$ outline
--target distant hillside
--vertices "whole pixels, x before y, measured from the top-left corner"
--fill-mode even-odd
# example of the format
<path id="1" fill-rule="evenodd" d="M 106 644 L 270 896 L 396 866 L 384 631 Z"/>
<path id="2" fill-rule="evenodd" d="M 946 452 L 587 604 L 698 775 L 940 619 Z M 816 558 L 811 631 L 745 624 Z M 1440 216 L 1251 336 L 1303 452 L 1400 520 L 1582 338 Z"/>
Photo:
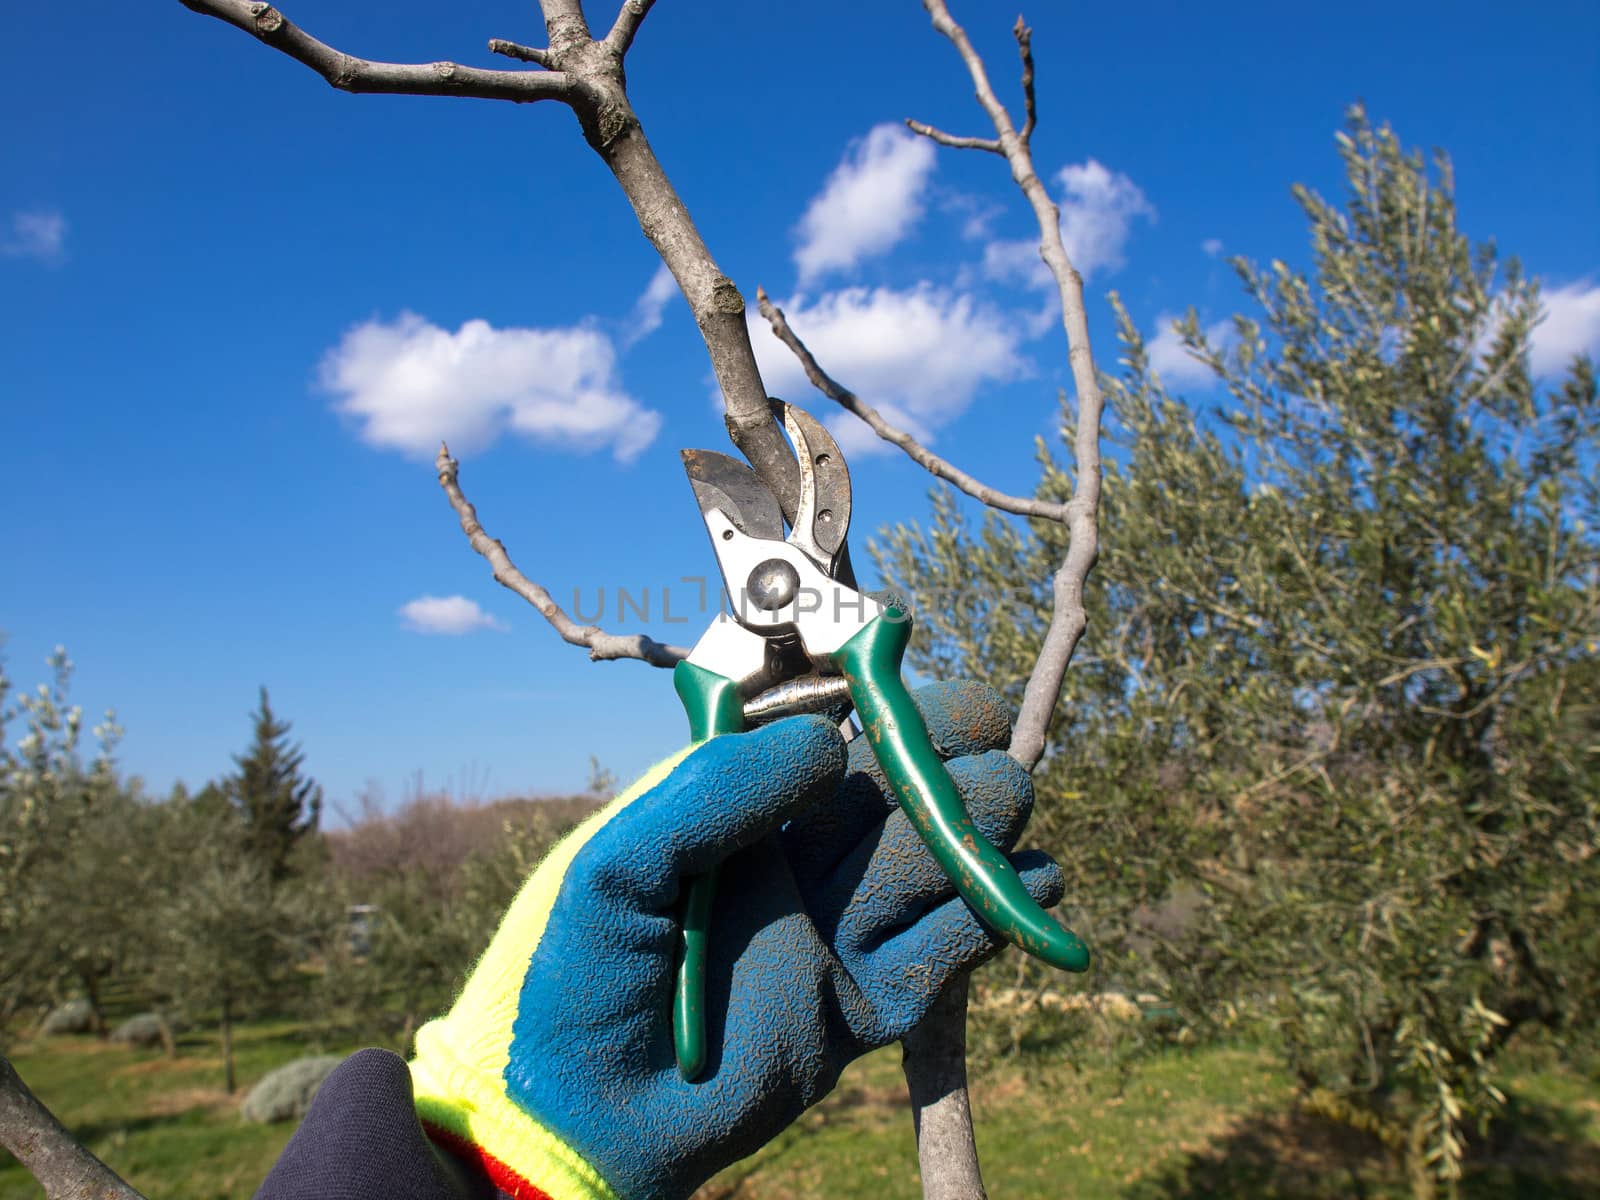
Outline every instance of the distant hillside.
<path id="1" fill-rule="evenodd" d="M 493 849 L 511 833 L 540 829 L 552 836 L 579 823 L 606 800 L 592 795 L 534 799 L 510 798 L 484 803 L 461 803 L 446 795 L 428 795 L 413 799 L 392 814 L 370 814 L 348 829 L 327 831 L 325 837 L 334 871 L 355 880 L 396 872 L 418 873 L 438 882 L 449 879 L 470 857 Z"/>

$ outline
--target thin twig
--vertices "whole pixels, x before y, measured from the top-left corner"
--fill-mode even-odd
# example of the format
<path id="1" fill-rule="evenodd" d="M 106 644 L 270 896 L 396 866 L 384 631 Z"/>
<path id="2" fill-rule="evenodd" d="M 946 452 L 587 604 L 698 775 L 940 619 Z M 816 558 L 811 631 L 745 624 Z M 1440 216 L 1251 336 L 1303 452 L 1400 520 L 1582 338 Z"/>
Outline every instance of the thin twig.
<path id="1" fill-rule="evenodd" d="M 624 0 L 616 19 L 604 42 L 618 56 L 625 55 L 630 47 L 640 25 L 653 5 L 654 0 Z"/>
<path id="2" fill-rule="evenodd" d="M 1074 434 L 1075 477 L 1073 494 L 1065 509 L 1070 538 L 1068 552 L 1053 581 L 1053 613 L 1034 668 L 1028 681 L 1009 751 L 1031 771 L 1043 756 L 1049 724 L 1057 706 L 1067 666 L 1088 622 L 1083 602 L 1084 585 L 1098 552 L 1097 517 L 1101 480 L 1099 437 L 1103 403 L 1091 352 L 1081 276 L 1070 262 L 1061 238 L 1059 212 L 1035 170 L 1027 141 L 1016 131 L 1007 112 L 994 93 L 981 60 L 963 29 L 951 18 L 944 0 L 923 0 L 935 28 L 953 43 L 968 68 L 979 102 L 991 118 L 1014 179 L 1033 207 L 1040 230 L 1040 253 L 1057 285 L 1077 398 L 1077 427 Z M 1024 28 L 1018 39 L 1024 50 L 1024 68 L 1031 64 L 1031 43 Z"/>
<path id="3" fill-rule="evenodd" d="M 4 1056 L 0 1056 L 0 1144 L 34 1175 L 44 1189 L 47 1200 L 145 1200 L 141 1194 L 126 1183 L 72 1135 L 34 1095 Z"/>
<path id="4" fill-rule="evenodd" d="M 774 305 L 763 288 L 757 286 L 758 309 L 768 322 L 773 332 L 796 356 L 810 381 L 817 390 L 863 421 L 882 439 L 896 446 L 931 474 L 952 484 L 966 494 L 993 508 L 1017 515 L 1038 517 L 1065 523 L 1067 510 L 1065 505 L 1033 497 L 1018 497 L 1001 492 L 983 483 L 920 444 L 912 435 L 889 422 L 879 411 L 827 374 L 801 339 L 794 333 L 781 309 Z"/>
<path id="5" fill-rule="evenodd" d="M 474 550 L 487 559 L 493 568 L 495 580 L 533 605 L 568 643 L 588 648 L 591 660 L 638 659 L 659 667 L 670 667 L 688 656 L 687 649 L 659 643 L 645 635 L 618 635 L 607 633 L 596 626 L 578 624 L 551 597 L 545 588 L 529 579 L 513 564 L 502 543 L 487 534 L 478 519 L 475 508 L 461 491 L 458 480 L 459 463 L 449 455 L 447 446 L 443 442 L 435 463 L 440 484 L 459 518 L 462 528 Z"/>
<path id="6" fill-rule="evenodd" d="M 530 62 L 547 69 L 550 65 L 550 58 L 547 51 L 505 39 L 489 39 L 488 48 L 491 52 L 521 61 Z"/>
<path id="7" fill-rule="evenodd" d="M 347 92 L 455 96 L 528 102 L 546 99 L 571 99 L 577 82 L 561 72 L 490 70 L 463 66 L 450 62 L 399 64 L 367 61 L 338 51 L 299 29 L 270 4 L 245 0 L 179 0 L 185 7 L 234 25 L 320 74 L 331 85 Z"/>
<path id="8" fill-rule="evenodd" d="M 926 123 L 907 118 L 905 123 L 912 131 L 937 143 L 952 148 L 981 150 L 998 154 L 1003 153 L 998 140 L 949 134 Z"/>

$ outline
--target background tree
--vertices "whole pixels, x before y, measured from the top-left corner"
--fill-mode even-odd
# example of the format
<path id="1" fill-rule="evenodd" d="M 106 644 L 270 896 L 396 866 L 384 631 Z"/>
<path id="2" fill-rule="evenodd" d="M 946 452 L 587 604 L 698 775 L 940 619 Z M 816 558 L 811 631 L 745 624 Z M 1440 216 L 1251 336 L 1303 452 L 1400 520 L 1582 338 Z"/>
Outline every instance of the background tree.
<path id="1" fill-rule="evenodd" d="M 1429 166 L 1357 109 L 1339 143 L 1349 189 L 1343 208 L 1297 187 L 1310 230 L 1311 270 L 1233 264 L 1259 314 L 1237 319 L 1221 344 L 1204 336 L 1192 311 L 1180 327 L 1188 351 L 1211 367 L 1227 398 L 1187 404 L 1167 392 L 1127 314 L 1121 312 L 1124 372 L 1109 388 L 1122 455 L 1109 474 L 1101 651 L 1074 676 L 1041 781 L 1033 836 L 1061 854 L 1108 971 L 1179 999 L 1192 1022 L 1215 1024 L 1242 1013 L 1265 1020 L 1313 1106 L 1377 1133 L 1404 1158 L 1419 1196 L 1458 1179 L 1467 1134 L 1500 1104 L 1495 1057 L 1518 1028 L 1592 1029 L 1600 987 L 1595 934 L 1600 878 L 1600 552 L 1594 472 L 1600 423 L 1592 364 L 1578 359 L 1560 387 L 1538 388 L 1528 369 L 1529 336 L 1539 313 L 1538 288 L 1458 229 L 1448 160 Z M 963 597 L 955 607 L 929 606 L 918 660 L 929 669 L 1020 681 L 1041 634 L 1032 601 L 1041 565 L 1061 552 L 1056 530 L 991 521 L 976 532 L 942 499 L 929 529 L 901 528 L 882 547 L 882 564 L 903 589 Z M 1068 484 L 1046 452 L 1041 496 L 1060 497 Z"/>
<path id="2" fill-rule="evenodd" d="M 24 1009 L 60 998 L 61 985 L 76 982 L 86 987 L 99 1020 L 95 988 L 115 960 L 122 908 L 116 888 L 128 883 L 116 870 L 128 862 L 107 864 L 104 880 L 87 869 L 75 849 L 81 836 L 101 846 L 129 801 L 118 794 L 111 756 L 120 732 L 111 713 L 93 731 L 100 743 L 96 758 L 87 766 L 81 759 L 82 711 L 69 701 L 72 663 L 60 646 L 47 661 L 53 679 L 9 706 L 10 682 L 0 663 L 0 946 L 0 1033 Z M 6 731 L 19 718 L 24 730 L 13 748 L 4 742 Z"/>
<path id="3" fill-rule="evenodd" d="M 323 797 L 320 786 L 300 772 L 305 758 L 299 746 L 289 742 L 290 722 L 279 720 L 272 711 L 266 686 L 261 686 L 258 709 L 253 715 L 253 743 L 245 755 L 235 757 L 236 771 L 223 785 L 241 815 L 245 852 L 263 868 L 270 883 L 278 883 L 292 872 L 294 851 L 317 831 Z"/>
<path id="4" fill-rule="evenodd" d="M 221 1035 L 225 1088 L 232 1094 L 236 1085 L 232 1035 L 236 1021 L 269 1008 L 282 1008 L 296 987 L 297 970 L 305 959 L 309 931 L 315 924 L 308 891 L 281 886 L 272 877 L 269 863 L 254 852 L 238 812 L 188 801 L 165 806 L 162 865 L 164 879 L 151 915 L 155 933 L 149 954 L 149 985 L 160 999 L 194 1017 L 214 1013 Z"/>
<path id="5" fill-rule="evenodd" d="M 77 816 L 69 835 L 40 876 L 35 905 L 36 927 L 33 939 L 53 966 L 43 978 L 80 993 L 93 1009 L 96 1031 L 104 1035 L 106 987 L 119 975 L 137 968 L 150 938 L 149 908 L 141 899 L 154 893 L 148 889 L 158 859 L 151 844 L 152 811 L 134 794 L 108 776 L 93 788 L 92 802 Z"/>

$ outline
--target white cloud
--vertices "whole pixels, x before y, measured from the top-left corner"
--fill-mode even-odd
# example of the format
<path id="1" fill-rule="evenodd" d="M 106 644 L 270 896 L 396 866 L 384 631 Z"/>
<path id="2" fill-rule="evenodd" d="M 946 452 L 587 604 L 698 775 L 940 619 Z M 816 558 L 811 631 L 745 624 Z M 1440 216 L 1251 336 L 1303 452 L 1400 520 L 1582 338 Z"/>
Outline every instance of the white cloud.
<path id="1" fill-rule="evenodd" d="M 982 386 L 1016 377 L 1027 367 L 1017 349 L 1023 333 L 1013 320 L 978 304 L 971 296 L 924 284 L 909 290 L 853 288 L 826 294 L 809 303 L 803 296 L 781 304 L 792 327 L 830 374 L 921 440 L 964 412 Z M 803 396 L 810 387 L 798 362 L 756 315 L 751 318 L 752 340 L 762 375 L 773 395 L 793 398 Z M 888 448 L 862 422 L 850 417 L 829 422 L 847 453 Z"/>
<path id="2" fill-rule="evenodd" d="M 923 211 L 922 194 L 936 157 L 933 145 L 900 126 L 886 123 L 874 127 L 865 138 L 853 144 L 801 218 L 798 230 L 801 240 L 794 257 L 802 284 L 830 270 L 850 268 L 865 257 L 886 252 L 906 234 Z"/>
<path id="3" fill-rule="evenodd" d="M 1576 354 L 1600 355 L 1600 287 L 1577 283 L 1543 291 L 1541 295 L 1544 317 L 1534 329 L 1531 341 L 1530 366 L 1535 376 L 1549 376 L 1562 374 Z"/>
<path id="4" fill-rule="evenodd" d="M 372 320 L 350 329 L 321 362 L 321 383 L 338 396 L 336 410 L 357 420 L 359 436 L 373 446 L 396 449 L 414 457 L 431 458 L 442 439 L 461 452 L 481 451 L 504 433 L 521 435 L 540 443 L 580 451 L 609 447 L 618 460 L 630 461 L 649 445 L 661 426 L 660 414 L 645 408 L 623 391 L 616 377 L 615 354 L 610 338 L 590 327 L 496 329 L 483 320 L 469 320 L 453 334 L 410 312 L 391 322 Z"/>
<path id="5" fill-rule="evenodd" d="M 64 216 L 56 211 L 17 211 L 11 215 L 9 232 L 0 237 L 0 256 L 11 258 L 30 258 L 48 264 L 58 263 L 65 257 L 64 242 L 67 226 Z"/>
<path id="6" fill-rule="evenodd" d="M 1157 333 L 1145 343 L 1150 366 L 1168 387 L 1195 387 L 1215 382 L 1215 376 L 1211 368 L 1190 355 L 1175 327 L 1176 317 L 1168 312 L 1156 318 Z M 1230 321 L 1223 320 L 1204 327 L 1203 332 L 1208 342 L 1215 347 L 1227 346 L 1233 336 L 1233 327 Z"/>
<path id="7" fill-rule="evenodd" d="M 506 626 L 480 609 L 474 601 L 460 595 L 441 597 L 423 595 L 403 605 L 398 612 L 406 628 L 417 633 L 459 636 L 481 629 L 503 631 Z"/>
<path id="8" fill-rule="evenodd" d="M 632 346 L 656 330 L 662 322 L 665 308 L 669 302 L 680 294 L 675 280 L 667 266 L 663 262 L 657 269 L 646 289 L 635 303 L 624 337 L 624 347 Z"/>
<path id="9" fill-rule="evenodd" d="M 1081 164 L 1068 164 L 1055 177 L 1062 191 L 1059 199 L 1061 236 L 1070 261 L 1085 280 L 1102 271 L 1115 271 L 1125 263 L 1123 252 L 1135 218 L 1155 219 L 1156 213 L 1140 189 L 1127 175 L 1111 171 L 1092 157 Z M 1037 239 L 992 242 L 985 250 L 984 267 L 990 278 L 1015 278 L 1043 289 L 1055 286 L 1039 256 Z"/>
<path id="10" fill-rule="evenodd" d="M 1005 214 L 1006 206 L 991 200 L 962 192 L 945 190 L 937 202 L 939 210 L 961 220 L 960 235 L 963 239 L 977 241 L 986 240 L 992 236 L 992 226 L 994 221 Z"/>
<path id="11" fill-rule="evenodd" d="M 984 255 L 984 272 L 988 277 L 996 279 L 1015 278 L 1037 287 L 1053 286 L 1048 270 L 1039 255 L 1038 242 L 1031 239 L 994 241 L 986 245 Z"/>
<path id="12" fill-rule="evenodd" d="M 1224 247 L 1222 240 L 1215 238 L 1209 238 L 1202 242 L 1201 248 L 1208 257 L 1216 258 L 1220 255 Z"/>

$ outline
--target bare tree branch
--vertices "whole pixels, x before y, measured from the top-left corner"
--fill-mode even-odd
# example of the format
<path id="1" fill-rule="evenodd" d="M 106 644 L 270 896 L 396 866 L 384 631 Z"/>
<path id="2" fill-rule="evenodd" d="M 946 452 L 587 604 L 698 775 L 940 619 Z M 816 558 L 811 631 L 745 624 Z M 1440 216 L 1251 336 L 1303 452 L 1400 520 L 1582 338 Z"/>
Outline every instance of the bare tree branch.
<path id="1" fill-rule="evenodd" d="M 948 147 L 990 150 L 1005 155 L 1016 183 L 1032 204 L 1041 232 L 1040 252 L 1057 285 L 1077 397 L 1074 492 L 1071 501 L 1051 515 L 1069 529 L 1069 550 L 1053 581 L 1053 612 L 1027 687 L 1010 746 L 1010 754 L 1031 771 L 1043 756 L 1049 724 L 1057 705 L 1068 664 L 1087 623 L 1083 602 L 1084 583 L 1097 555 L 1097 517 L 1100 486 L 1099 432 L 1102 401 L 1090 348 L 1081 277 L 1068 259 L 1060 234 L 1059 213 L 1034 169 L 1028 144 L 1037 121 L 1030 32 L 1020 16 L 1012 30 L 1022 59 L 1025 124 L 1020 134 L 991 88 L 982 60 L 942 0 L 922 0 L 936 30 L 952 41 L 967 67 L 979 101 L 996 129 L 997 139 L 954 138 L 917 121 L 906 122 L 914 131 Z M 985 1196 L 973 1136 L 964 1078 L 965 994 L 944 999 L 905 1043 L 905 1075 L 912 1095 L 925 1200 L 980 1200 Z"/>
<path id="2" fill-rule="evenodd" d="M 704 338 L 715 376 L 723 394 L 729 435 L 779 501 L 786 517 L 793 518 L 799 498 L 799 472 L 793 454 L 774 417 L 751 349 L 740 289 L 721 272 L 649 144 L 624 90 L 623 56 L 653 0 L 626 0 L 605 42 L 592 41 L 580 0 L 541 0 L 549 47 L 532 60 L 549 71 L 491 71 L 445 63 L 410 65 L 372 63 L 343 54 L 302 32 L 268 4 L 246 0 L 179 0 L 194 11 L 229 22 L 318 71 L 335 86 L 351 91 L 474 96 L 512 100 L 561 99 L 572 107 L 591 147 L 601 156 L 622 187 L 645 234 L 673 274 Z"/>
<path id="3" fill-rule="evenodd" d="M 562 73 L 491 70 L 463 66 L 453 63 L 401 64 L 374 62 L 350 56 L 323 43 L 290 22 L 271 4 L 246 0 L 180 0 L 188 9 L 232 24 L 316 71 L 333 87 L 354 93 L 388 93 L 471 97 L 526 102 L 548 99 L 569 100 L 577 87 L 574 80 Z"/>
<path id="4" fill-rule="evenodd" d="M 1015 129 L 1006 110 L 994 94 L 982 62 L 963 30 L 950 16 L 944 0 L 922 0 L 935 28 L 953 43 L 968 68 L 978 100 L 993 121 L 1001 149 L 1011 168 L 1013 178 L 1033 207 L 1040 230 L 1040 254 L 1056 282 L 1077 398 L 1074 438 L 1075 475 L 1073 495 L 1065 509 L 1070 538 L 1067 556 L 1053 579 L 1053 614 L 1036 664 L 1027 684 L 1009 752 L 1020 762 L 1032 770 L 1043 755 L 1049 724 L 1058 702 L 1068 663 L 1088 623 L 1083 602 L 1084 583 L 1098 555 L 1097 517 L 1101 479 L 1099 439 L 1103 401 L 1091 352 L 1081 277 L 1069 260 L 1060 234 L 1059 211 L 1035 171 L 1027 141 Z M 1031 36 L 1021 21 L 1014 31 L 1024 57 L 1025 93 L 1031 96 Z"/>
<path id="5" fill-rule="evenodd" d="M 124 1181 L 75 1138 L 33 1094 L 5 1057 L 0 1055 L 0 1144 L 34 1175 L 44 1189 L 47 1200 L 144 1200 L 143 1196 Z"/>
<path id="6" fill-rule="evenodd" d="M 1021 85 L 1024 93 L 1025 123 L 1018 136 L 1025 146 L 1030 142 L 1032 133 L 1036 125 L 1036 99 L 1034 83 L 1034 65 L 1031 48 L 1031 31 L 1019 13 L 1012 32 L 1017 42 L 1022 63 Z"/>
<path id="7" fill-rule="evenodd" d="M 670 667 L 687 657 L 688 650 L 659 643 L 645 635 L 618 635 L 607 633 L 596 626 L 578 624 L 550 596 L 546 589 L 529 579 L 513 564 L 502 543 L 487 534 L 478 519 L 475 508 L 461 491 L 458 480 L 459 463 L 449 455 L 447 446 L 442 443 L 435 463 L 440 485 L 445 491 L 473 548 L 490 562 L 497 581 L 533 605 L 568 643 L 588 648 L 591 659 L 597 661 L 627 658 L 639 659 L 657 667 Z"/>
<path id="8" fill-rule="evenodd" d="M 982 150 L 998 154 L 1002 152 L 998 140 L 964 136 L 951 135 L 928 124 L 907 118 L 905 123 L 914 132 L 942 145 L 953 148 Z"/>
<path id="9" fill-rule="evenodd" d="M 604 40 L 606 45 L 619 57 L 626 54 L 640 25 L 653 5 L 654 0 L 624 0 L 614 24 Z"/>
<path id="10" fill-rule="evenodd" d="M 539 0 L 544 19 L 551 53 L 560 58 L 590 45 L 592 41 L 590 31 L 582 7 L 582 0 Z"/>
<path id="11" fill-rule="evenodd" d="M 550 63 L 547 51 L 504 39 L 495 38 L 488 41 L 488 48 L 491 52 L 522 61 L 530 62 L 542 67 L 548 67 Z"/>
<path id="12" fill-rule="evenodd" d="M 725 403 L 725 417 L 730 437 L 778 500 L 787 519 L 793 520 L 799 500 L 799 472 L 792 451 L 775 421 L 750 343 L 743 298 L 737 286 L 721 272 L 684 205 L 646 139 L 624 91 L 619 61 L 597 42 L 590 46 L 613 65 L 603 74 L 585 68 L 581 74 L 594 99 L 577 109 L 586 136 L 623 188 L 642 230 L 674 277 L 702 334 Z"/>
<path id="13" fill-rule="evenodd" d="M 767 320 L 774 334 L 794 353 L 814 387 L 867 424 L 882 439 L 896 446 L 931 474 L 952 484 L 966 494 L 993 508 L 1018 515 L 1037 517 L 1065 523 L 1067 509 L 1065 505 L 1033 497 L 1017 497 L 994 489 L 922 446 L 913 436 L 889 422 L 879 411 L 828 375 L 788 323 L 784 314 L 758 285 L 757 292 L 759 311 Z"/>

